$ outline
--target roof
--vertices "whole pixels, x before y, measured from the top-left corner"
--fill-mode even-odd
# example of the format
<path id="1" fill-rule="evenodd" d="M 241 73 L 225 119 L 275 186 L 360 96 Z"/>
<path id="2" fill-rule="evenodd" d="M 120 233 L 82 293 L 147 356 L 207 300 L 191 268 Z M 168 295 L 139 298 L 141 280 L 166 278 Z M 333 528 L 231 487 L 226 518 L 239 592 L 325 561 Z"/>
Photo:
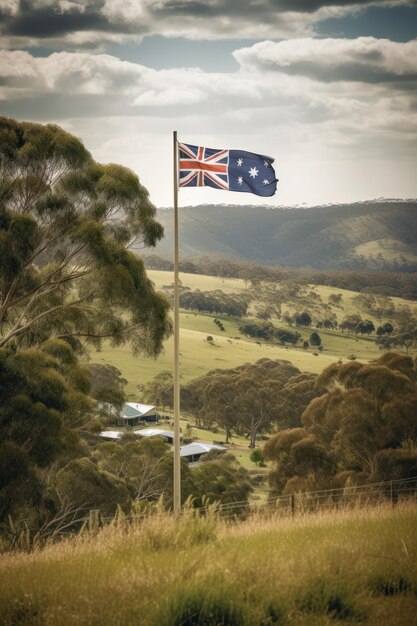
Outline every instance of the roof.
<path id="1" fill-rule="evenodd" d="M 226 450 L 226 448 L 217 445 L 198 442 L 193 442 L 180 448 L 180 456 L 184 457 L 188 456 L 192 456 L 207 453 L 214 449 L 217 450 Z"/>
<path id="2" fill-rule="evenodd" d="M 143 437 L 147 437 L 160 436 L 165 437 L 174 438 L 174 433 L 175 432 L 166 430 L 151 428 L 146 428 L 144 429 L 134 430 L 135 435 Z"/>
<path id="3" fill-rule="evenodd" d="M 107 439 L 118 439 L 125 433 L 121 431 L 116 431 L 110 430 L 108 431 L 104 431 L 100 432 L 100 436 Z"/>
<path id="4" fill-rule="evenodd" d="M 123 411 L 121 417 L 125 419 L 129 419 L 143 416 L 153 412 L 157 408 L 153 405 L 148 405 L 139 403 L 135 403 L 126 403 L 123 408 Z"/>

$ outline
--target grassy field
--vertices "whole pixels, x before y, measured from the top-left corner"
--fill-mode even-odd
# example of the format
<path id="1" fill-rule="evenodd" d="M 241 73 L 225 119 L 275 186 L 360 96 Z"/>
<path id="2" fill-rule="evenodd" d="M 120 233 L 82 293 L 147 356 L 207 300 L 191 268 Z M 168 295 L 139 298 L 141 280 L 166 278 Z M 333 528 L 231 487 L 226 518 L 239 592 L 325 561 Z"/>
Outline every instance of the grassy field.
<path id="1" fill-rule="evenodd" d="M 220 334 L 213 322 L 213 317 L 182 312 L 180 316 L 180 352 L 181 382 L 185 383 L 213 369 L 226 369 L 248 362 L 254 362 L 260 358 L 283 359 L 289 360 L 303 371 L 320 372 L 336 358 L 334 352 L 329 354 L 325 351 L 315 356 L 312 351 L 307 352 L 300 348 L 290 348 L 257 343 L 239 336 L 236 322 L 224 321 L 226 331 Z M 111 363 L 120 369 L 128 382 L 127 393 L 132 398 L 137 396 L 136 385 L 148 383 L 161 370 L 173 370 L 173 337 L 166 342 L 164 353 L 155 360 L 141 356 L 135 358 L 127 348 L 112 348 L 105 345 L 100 352 L 91 354 L 91 361 L 101 363 Z M 358 345 L 352 337 L 339 356 L 347 355 L 357 349 Z M 369 359 L 378 356 L 377 350 L 373 344 L 369 344 L 369 349 L 365 343 L 361 353 L 369 355 Z M 207 336 L 213 336 L 213 342 L 207 342 Z"/>
<path id="2" fill-rule="evenodd" d="M 180 317 L 181 382 L 185 383 L 213 369 L 225 369 L 266 357 L 273 359 L 286 359 L 303 371 L 319 373 L 328 365 L 340 359 L 344 360 L 353 354 L 360 360 L 369 360 L 377 358 L 380 353 L 372 338 L 359 337 L 344 332 L 319 330 L 324 350 L 320 353 L 315 349 L 305 350 L 301 347 L 285 347 L 257 342 L 241 335 L 238 328 L 241 322 L 237 320 L 222 319 L 226 330 L 222 333 L 213 322 L 215 316 L 182 311 Z M 164 352 L 156 360 L 140 356 L 134 358 L 127 347 L 113 349 L 105 344 L 101 352 L 92 353 L 91 360 L 100 363 L 110 363 L 118 367 L 128 381 L 127 392 L 131 400 L 140 398 L 137 391 L 137 385 L 144 384 L 153 379 L 156 374 L 163 370 L 173 370 L 173 338 L 166 342 Z M 246 288 L 244 280 L 185 274 L 179 274 L 182 284 L 193 289 L 210 290 L 220 289 L 227 293 L 243 292 Z M 358 311 L 352 300 L 357 294 L 356 292 L 321 286 L 311 286 L 326 304 L 331 294 L 339 293 L 343 294 L 343 307 L 334 308 L 340 320 L 346 315 Z M 172 283 L 172 272 L 152 271 L 148 272 L 157 287 L 161 288 Z M 417 305 L 398 298 L 391 298 L 397 308 L 408 304 L 417 312 Z M 312 329 L 300 328 L 303 339 L 308 339 Z M 272 320 L 284 329 L 286 324 L 279 320 Z M 214 341 L 208 343 L 207 336 L 212 336 Z"/>
<path id="3" fill-rule="evenodd" d="M 391 507 L 333 512 L 290 518 L 269 518 L 255 517 L 237 524 L 218 521 L 212 514 L 198 519 L 189 510 L 177 521 L 162 512 L 146 519 L 139 525 L 106 527 L 95 536 L 90 534 L 61 543 L 30 554 L 7 554 L 0 559 L 0 623 L 5 626 L 25 625 L 158 626 L 267 626 L 275 624 L 293 626 L 322 626 L 336 624 L 362 624 L 366 626 L 417 626 L 417 549 L 416 508 L 412 503 Z"/>

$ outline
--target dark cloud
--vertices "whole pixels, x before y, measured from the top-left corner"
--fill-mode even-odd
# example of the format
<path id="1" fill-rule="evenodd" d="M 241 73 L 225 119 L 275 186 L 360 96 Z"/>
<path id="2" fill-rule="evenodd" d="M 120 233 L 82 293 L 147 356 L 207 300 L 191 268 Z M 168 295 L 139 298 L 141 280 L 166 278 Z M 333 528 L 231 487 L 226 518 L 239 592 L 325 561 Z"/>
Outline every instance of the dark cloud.
<path id="1" fill-rule="evenodd" d="M 363 0 L 365 1 L 357 0 L 275 0 L 273 3 L 276 8 L 282 11 L 293 11 L 307 13 L 311 13 L 321 8 L 330 7 L 348 7 L 356 5 L 362 7 L 373 4 L 371 0 Z M 410 0 L 406 3 L 409 5 L 417 5 L 417 0 Z M 381 0 L 380 5 L 385 5 L 389 6 L 389 2 Z"/>
<path id="2" fill-rule="evenodd" d="M 104 0 L 88 0 L 83 3 L 82 10 L 75 6 L 66 10 L 62 11 L 57 2 L 42 6 L 37 6 L 29 0 L 21 0 L 18 13 L 14 15 L 0 12 L 0 22 L 1 32 L 5 36 L 44 40 L 50 38 L 57 38 L 74 33 L 86 31 L 120 34 L 126 34 L 139 33 L 144 30 L 124 19 L 110 19 L 103 13 L 104 5 Z"/>
<path id="3" fill-rule="evenodd" d="M 166 0 L 155 8 L 155 13 L 163 15 L 167 14 L 174 15 L 178 14 L 199 17 L 213 17 L 226 16 L 230 17 L 256 16 L 261 20 L 265 17 L 286 12 L 304 13 L 308 14 L 327 7 L 349 8 L 354 6 L 363 8 L 375 4 L 374 0 L 262 0 L 258 2 L 252 2 L 248 0 L 219 0 L 213 3 L 195 0 Z M 389 0 L 375 0 L 381 6 L 390 4 Z M 417 0 L 408 0 L 407 5 L 417 5 Z"/>
<path id="4" fill-rule="evenodd" d="M 252 30 L 254 39 L 259 32 L 263 37 L 265 30 L 276 28 L 276 37 L 281 37 L 288 29 L 305 27 L 313 18 L 309 16 L 321 8 L 334 7 L 338 8 L 359 6 L 363 9 L 374 4 L 373 0 L 277 0 L 261 0 L 254 2 L 247 0 L 217 0 L 217 2 L 206 2 L 202 0 L 164 0 L 142 4 L 139 0 L 135 3 L 123 5 L 121 1 L 88 0 L 63 8 L 57 0 L 53 0 L 47 5 L 30 0 L 21 0 L 18 12 L 14 15 L 4 12 L 0 14 L 1 32 L 4 36 L 44 41 L 87 31 L 96 33 L 132 36 L 140 36 L 147 33 L 173 36 L 173 31 L 194 38 L 238 36 L 243 27 L 247 36 L 248 30 Z M 390 6 L 389 0 L 381 0 L 376 3 L 380 6 Z M 408 5 L 417 5 L 417 0 L 409 0 Z"/>
<path id="5" fill-rule="evenodd" d="M 102 16 L 98 13 L 87 13 L 74 12 L 60 13 L 48 7 L 30 11 L 23 11 L 13 19 L 10 19 L 5 23 L 7 34 L 13 36 L 20 36 L 40 39 L 65 35 L 73 32 L 97 30 L 107 32 L 112 31 L 117 33 L 117 27 L 111 24 Z"/>
<path id="6" fill-rule="evenodd" d="M 301 62 L 295 62 L 288 66 L 280 67 L 272 63 L 263 63 L 264 69 L 272 69 L 293 76 L 299 75 L 315 79 L 325 83 L 332 82 L 362 82 L 374 84 L 385 83 L 393 83 L 394 88 L 400 88 L 410 90 L 414 90 L 416 85 L 417 77 L 417 73 L 407 74 L 407 81 L 403 75 L 394 74 L 383 68 L 374 67 L 360 63 L 348 62 L 344 63 L 340 63 L 334 66 L 323 66 L 306 60 Z"/>

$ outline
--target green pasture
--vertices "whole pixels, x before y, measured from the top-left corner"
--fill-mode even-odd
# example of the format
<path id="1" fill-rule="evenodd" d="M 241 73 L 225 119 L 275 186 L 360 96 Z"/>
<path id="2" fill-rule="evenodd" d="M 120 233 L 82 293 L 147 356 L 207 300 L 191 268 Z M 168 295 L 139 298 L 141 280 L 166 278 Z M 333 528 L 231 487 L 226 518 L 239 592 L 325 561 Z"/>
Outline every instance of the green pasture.
<path id="1" fill-rule="evenodd" d="M 417 626 L 417 539 L 415 502 L 394 507 L 388 505 L 359 510 L 331 511 L 292 518 L 254 516 L 243 522 L 226 523 L 209 514 L 199 519 L 190 509 L 178 520 L 160 511 L 138 523 L 129 525 L 120 520 L 117 524 L 29 554 L 6 554 L 0 559 L 0 623 L 6 626 L 24 625 L 41 626 L 209 626 L 217 624 L 240 626 L 329 626 L 336 624 L 372 626 Z"/>
<path id="2" fill-rule="evenodd" d="M 377 358 L 380 354 L 373 337 L 357 336 L 339 331 L 318 330 L 324 347 L 322 352 L 311 346 L 307 351 L 300 347 L 273 345 L 243 336 L 239 331 L 240 320 L 221 318 L 226 331 L 220 331 L 214 323 L 214 315 L 197 314 L 189 311 L 180 311 L 180 324 L 181 382 L 185 383 L 214 369 L 228 369 L 247 362 L 254 362 L 260 358 L 283 359 L 288 360 L 303 371 L 319 373 L 328 365 L 340 359 L 345 360 L 351 355 L 355 355 L 357 359 L 365 361 Z M 166 341 L 163 353 L 156 359 L 148 358 L 141 355 L 133 356 L 128 347 L 114 348 L 105 343 L 100 352 L 91 352 L 91 361 L 101 363 L 110 363 L 119 368 L 128 381 L 127 392 L 130 398 L 141 400 L 137 393 L 137 385 L 146 384 L 157 374 L 163 370 L 173 370 L 173 337 Z M 183 285 L 195 289 L 210 291 L 220 289 L 227 293 L 243 292 L 246 288 L 244 280 L 180 273 L 180 279 Z M 343 293 L 343 302 L 341 307 L 333 307 L 333 311 L 337 314 L 339 321 L 346 315 L 358 312 L 357 306 L 351 301 L 356 292 L 324 286 L 311 285 L 310 288 L 320 295 L 324 303 L 328 302 L 329 295 L 333 293 Z M 172 284 L 173 276 L 172 272 L 150 270 L 148 274 L 158 288 Z M 391 298 L 396 307 L 408 305 L 417 312 L 417 304 L 397 298 Z M 296 328 L 307 341 L 314 328 Z M 281 320 L 272 320 L 277 327 L 288 328 Z M 213 338 L 212 342 L 207 341 L 208 336 Z"/>
<path id="3" fill-rule="evenodd" d="M 219 289 L 226 293 L 238 293 L 245 290 L 245 280 L 234 278 L 224 278 L 220 277 L 185 273 L 180 272 L 179 276 L 180 284 L 193 290 L 208 291 L 213 291 Z M 154 270 L 147 270 L 148 275 L 158 289 L 166 287 L 172 286 L 174 281 L 174 272 Z"/>
<path id="4" fill-rule="evenodd" d="M 185 383 L 214 369 L 228 369 L 247 362 L 254 362 L 261 358 L 282 359 L 288 360 L 302 371 L 319 373 L 327 366 L 340 358 L 345 359 L 353 353 L 359 359 L 367 360 L 378 357 L 379 351 L 372 340 L 336 332 L 320 331 L 324 349 L 320 352 L 312 347 L 308 350 L 298 347 L 282 346 L 259 342 L 243 336 L 239 332 L 238 327 L 241 322 L 227 319 L 222 320 L 226 331 L 221 332 L 213 322 L 214 316 L 193 313 L 182 311 L 180 315 L 180 352 L 181 382 Z M 105 364 L 110 363 L 119 368 L 128 381 L 127 392 L 132 398 L 137 396 L 137 384 L 144 384 L 152 380 L 157 373 L 164 370 L 173 370 L 173 337 L 166 341 L 163 354 L 156 359 L 133 355 L 128 347 L 114 348 L 105 343 L 101 352 L 91 352 L 91 361 Z M 300 332 L 307 340 L 313 329 L 300 328 Z M 212 337 L 214 341 L 207 341 L 208 336 Z"/>

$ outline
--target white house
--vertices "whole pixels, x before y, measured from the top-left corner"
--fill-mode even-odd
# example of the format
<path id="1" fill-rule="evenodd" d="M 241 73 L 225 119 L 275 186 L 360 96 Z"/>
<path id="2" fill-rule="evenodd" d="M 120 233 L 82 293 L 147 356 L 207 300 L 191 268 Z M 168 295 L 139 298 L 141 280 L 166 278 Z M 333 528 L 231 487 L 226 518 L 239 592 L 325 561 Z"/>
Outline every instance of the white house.
<path id="1" fill-rule="evenodd" d="M 152 422 L 158 421 L 158 417 L 155 405 L 140 404 L 142 403 L 129 402 L 124 405 L 121 415 L 117 419 L 117 423 L 120 425 L 128 425 L 132 426 L 141 421 Z"/>

